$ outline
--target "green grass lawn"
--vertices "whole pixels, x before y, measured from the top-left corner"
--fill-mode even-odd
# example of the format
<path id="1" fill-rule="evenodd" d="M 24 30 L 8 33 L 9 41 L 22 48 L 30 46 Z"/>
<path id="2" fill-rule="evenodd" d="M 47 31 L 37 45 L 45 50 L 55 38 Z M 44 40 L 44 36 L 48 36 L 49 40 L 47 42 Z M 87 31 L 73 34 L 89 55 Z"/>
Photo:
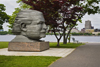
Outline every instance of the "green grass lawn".
<path id="1" fill-rule="evenodd" d="M 55 57 L 41 56 L 0 56 L 0 67 L 47 67 L 52 63 L 61 57 Z"/>
<path id="2" fill-rule="evenodd" d="M 58 44 L 55 42 L 50 42 L 50 47 L 53 48 L 75 48 L 79 46 L 84 45 L 84 43 L 77 43 L 79 44 L 75 43 L 70 43 L 66 44 L 60 43 L 60 47 L 55 46 Z"/>
<path id="3" fill-rule="evenodd" d="M 3 48 L 7 48 L 8 46 L 8 42 L 0 42 L 0 49 Z"/>
<path id="4" fill-rule="evenodd" d="M 49 43 L 51 48 L 75 48 L 79 46 L 84 45 L 84 43 L 77 43 L 79 44 L 75 43 L 70 43 L 66 44 L 60 43 L 60 47 L 55 46 L 58 44 L 55 42 L 51 42 Z M 3 48 L 7 48 L 8 46 L 8 42 L 0 42 L 0 49 Z"/>
<path id="5" fill-rule="evenodd" d="M 0 67 L 47 67 L 52 63 L 58 59 L 61 57 L 55 57 L 41 56 L 4 56 L 0 55 Z M 50 47 L 55 48 L 75 48 L 81 45 L 84 45 L 80 43 L 81 44 L 70 43 L 66 44 L 60 43 L 60 47 L 55 46 L 58 44 L 55 42 L 51 42 L 50 45 Z M 8 46 L 8 42 L 0 42 L 0 49 L 3 48 L 7 48 Z"/>

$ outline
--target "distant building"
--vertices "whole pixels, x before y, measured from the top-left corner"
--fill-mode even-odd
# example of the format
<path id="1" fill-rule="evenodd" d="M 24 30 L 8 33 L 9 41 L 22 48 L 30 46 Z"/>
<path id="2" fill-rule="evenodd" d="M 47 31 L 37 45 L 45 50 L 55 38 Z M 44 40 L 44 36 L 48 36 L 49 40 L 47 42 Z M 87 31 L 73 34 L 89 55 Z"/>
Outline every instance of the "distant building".
<path id="1" fill-rule="evenodd" d="M 91 24 L 91 22 L 92 21 L 88 20 L 86 21 L 85 22 L 85 33 L 90 33 L 94 32 L 94 28 Z"/>
<path id="2" fill-rule="evenodd" d="M 94 29 L 85 29 L 85 33 L 90 33 L 94 32 Z"/>
<path id="3" fill-rule="evenodd" d="M 85 29 L 91 29 L 91 22 L 92 21 L 89 20 L 85 21 Z"/>
<path id="4" fill-rule="evenodd" d="M 71 33 L 80 33 L 80 32 L 77 28 L 73 28 L 71 31 Z"/>
<path id="5" fill-rule="evenodd" d="M 94 26 L 91 25 L 91 21 L 90 20 L 86 20 L 88 21 L 85 21 L 85 28 L 81 29 L 81 33 L 91 33 L 95 35 L 99 35 L 97 34 L 100 33 L 100 29 L 94 29 Z"/>
<path id="6" fill-rule="evenodd" d="M 91 29 L 94 29 L 94 26 L 91 26 Z"/>
<path id="7" fill-rule="evenodd" d="M 85 33 L 85 28 L 82 28 L 84 29 L 80 29 L 82 30 L 79 32 L 84 33 Z"/>
<path id="8" fill-rule="evenodd" d="M 94 29 L 94 33 L 93 31 L 92 34 L 97 35 L 100 33 L 100 29 Z"/>
<path id="9" fill-rule="evenodd" d="M 100 33 L 100 32 L 92 32 L 92 34 L 97 35 Z"/>
<path id="10" fill-rule="evenodd" d="M 100 32 L 100 29 L 95 29 L 94 32 Z"/>

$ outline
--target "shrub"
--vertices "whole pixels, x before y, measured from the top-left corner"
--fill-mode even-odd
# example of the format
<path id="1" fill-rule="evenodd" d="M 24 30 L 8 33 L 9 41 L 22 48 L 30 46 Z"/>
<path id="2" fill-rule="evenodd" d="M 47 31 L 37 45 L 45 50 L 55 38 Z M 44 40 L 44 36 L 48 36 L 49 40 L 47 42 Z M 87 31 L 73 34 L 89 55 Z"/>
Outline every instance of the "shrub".
<path id="1" fill-rule="evenodd" d="M 0 35 L 5 35 L 9 33 L 6 31 L 2 31 L 1 33 L 0 31 Z"/>
<path id="2" fill-rule="evenodd" d="M 100 33 L 97 34 L 100 35 Z"/>
<path id="3" fill-rule="evenodd" d="M 93 34 L 91 33 L 72 33 L 72 35 L 88 35 L 89 36 Z"/>

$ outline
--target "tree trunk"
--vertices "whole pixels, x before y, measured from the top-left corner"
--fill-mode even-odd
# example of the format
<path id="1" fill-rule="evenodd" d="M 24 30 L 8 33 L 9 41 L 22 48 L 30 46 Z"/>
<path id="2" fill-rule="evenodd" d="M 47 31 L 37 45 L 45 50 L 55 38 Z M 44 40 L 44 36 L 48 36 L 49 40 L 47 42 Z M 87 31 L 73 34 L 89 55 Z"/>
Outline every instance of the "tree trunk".
<path id="1" fill-rule="evenodd" d="M 60 46 L 59 42 L 60 40 L 58 38 L 57 43 L 58 48 Z"/>
<path id="2" fill-rule="evenodd" d="M 67 43 L 68 36 L 69 36 L 72 29 L 75 25 L 71 27 L 67 34 L 66 39 L 65 37 L 66 41 L 66 45 Z"/>
<path id="3" fill-rule="evenodd" d="M 60 36 L 59 34 L 60 37 L 58 38 L 54 30 L 54 34 L 57 40 L 57 45 L 59 48 L 60 44 L 59 43 L 63 35 L 63 33 L 62 35 L 59 31 Z M 54 28 L 53 27 L 53 29 L 54 29 Z"/>
<path id="4" fill-rule="evenodd" d="M 66 43 L 64 44 L 67 44 L 67 41 L 69 33 L 67 33 L 67 37 L 64 39 L 66 39 Z"/>
<path id="5" fill-rule="evenodd" d="M 69 44 L 70 42 L 70 33 L 69 35 Z"/>
<path id="6" fill-rule="evenodd" d="M 66 34 L 64 29 L 63 34 L 63 44 L 66 44 L 66 36 L 65 38 Z"/>

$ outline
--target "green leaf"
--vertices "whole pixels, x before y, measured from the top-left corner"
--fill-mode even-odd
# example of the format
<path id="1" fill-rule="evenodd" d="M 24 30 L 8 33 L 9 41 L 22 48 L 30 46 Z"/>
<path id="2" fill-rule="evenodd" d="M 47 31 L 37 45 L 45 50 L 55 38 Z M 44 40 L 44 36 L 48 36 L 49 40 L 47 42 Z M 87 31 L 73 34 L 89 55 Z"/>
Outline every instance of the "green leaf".
<path id="1" fill-rule="evenodd" d="M 82 20 L 81 19 L 77 20 L 81 23 L 82 23 Z"/>

